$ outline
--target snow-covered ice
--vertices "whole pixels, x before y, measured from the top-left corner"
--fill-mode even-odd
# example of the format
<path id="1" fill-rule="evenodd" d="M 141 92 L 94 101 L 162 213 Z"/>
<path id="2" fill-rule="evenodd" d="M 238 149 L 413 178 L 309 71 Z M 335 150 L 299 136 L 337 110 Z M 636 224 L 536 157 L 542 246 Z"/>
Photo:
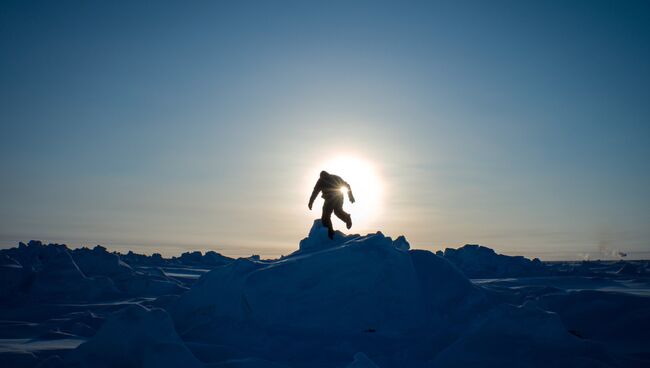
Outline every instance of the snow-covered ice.
<path id="1" fill-rule="evenodd" d="M 276 260 L 262 260 L 258 257 L 232 259 L 213 252 L 189 252 L 170 259 L 156 255 L 118 254 L 99 246 L 72 250 L 63 245 L 33 241 L 0 252 L 0 312 L 0 367 L 463 367 L 468 366 L 491 367 L 639 367 L 650 366 L 650 269 L 646 261 L 597 262 L 546 262 L 498 254 L 489 248 L 471 245 L 436 253 L 412 248 L 404 237 L 391 238 L 379 232 L 365 235 L 336 233 L 332 242 L 318 219 L 293 253 Z"/>

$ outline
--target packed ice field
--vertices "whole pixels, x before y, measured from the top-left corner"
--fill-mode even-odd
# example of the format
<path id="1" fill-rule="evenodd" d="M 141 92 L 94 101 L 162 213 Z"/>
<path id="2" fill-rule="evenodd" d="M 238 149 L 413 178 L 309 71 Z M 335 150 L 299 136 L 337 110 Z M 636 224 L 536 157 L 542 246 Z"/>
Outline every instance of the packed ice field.
<path id="1" fill-rule="evenodd" d="M 318 219 L 293 254 L 269 261 L 255 257 L 233 259 L 214 252 L 190 252 L 171 258 L 109 252 L 105 247 L 70 249 L 63 245 L 33 241 L 0 251 L 0 367 L 467 367 L 650 367 L 650 261 L 623 261 L 544 262 L 498 254 L 491 249 L 473 244 L 436 253 L 411 248 L 405 237 L 392 238 L 381 233 L 362 235 L 336 234 L 332 242 Z"/>

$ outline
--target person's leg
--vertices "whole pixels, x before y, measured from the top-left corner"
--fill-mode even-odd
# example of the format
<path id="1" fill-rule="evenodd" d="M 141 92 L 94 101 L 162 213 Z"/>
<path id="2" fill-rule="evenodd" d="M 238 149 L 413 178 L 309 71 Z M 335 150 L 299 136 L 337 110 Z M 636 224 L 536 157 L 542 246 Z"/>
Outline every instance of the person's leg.
<path id="1" fill-rule="evenodd" d="M 333 240 L 334 232 L 333 225 L 331 221 L 331 215 L 334 209 L 331 202 L 326 200 L 323 205 L 321 221 L 323 225 L 324 226 L 328 228 L 328 237 Z"/>
<path id="2" fill-rule="evenodd" d="M 346 223 L 347 230 L 348 229 L 350 229 L 352 225 L 351 215 L 345 212 L 342 207 L 343 205 L 343 200 L 341 199 L 342 200 L 336 202 L 334 207 L 333 210 L 334 214 L 340 219 Z"/>

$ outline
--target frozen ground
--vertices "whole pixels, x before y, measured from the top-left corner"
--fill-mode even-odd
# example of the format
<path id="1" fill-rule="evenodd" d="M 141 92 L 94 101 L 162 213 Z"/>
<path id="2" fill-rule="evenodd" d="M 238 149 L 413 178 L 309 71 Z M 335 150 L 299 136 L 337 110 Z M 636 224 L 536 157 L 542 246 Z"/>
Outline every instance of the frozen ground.
<path id="1" fill-rule="evenodd" d="M 216 253 L 186 253 L 176 258 L 112 253 L 101 247 L 71 250 L 62 245 L 33 242 L 0 252 L 0 367 L 478 367 L 650 367 L 650 263 L 645 261 L 593 262 L 544 262 L 495 254 L 490 248 L 471 245 L 436 253 L 411 249 L 403 237 L 393 239 L 382 234 L 354 235 L 337 234 L 332 242 L 317 220 L 297 251 L 278 260 L 232 259 Z"/>

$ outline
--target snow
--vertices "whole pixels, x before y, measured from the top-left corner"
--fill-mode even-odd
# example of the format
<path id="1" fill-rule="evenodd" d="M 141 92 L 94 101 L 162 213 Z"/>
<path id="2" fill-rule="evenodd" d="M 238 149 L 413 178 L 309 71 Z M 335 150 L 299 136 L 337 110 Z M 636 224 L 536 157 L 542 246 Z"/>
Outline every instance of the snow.
<path id="1" fill-rule="evenodd" d="M 378 368 L 366 355 L 360 352 L 354 355 L 354 359 L 352 363 L 351 363 L 345 368 Z"/>
<path id="2" fill-rule="evenodd" d="M 3 281 L 0 299 L 0 366 L 15 367 L 294 367 L 496 367 L 509 366 L 544 367 L 638 367 L 650 365 L 650 277 L 647 261 L 544 262 L 499 254 L 486 247 L 471 245 L 436 253 L 412 248 L 403 235 L 394 239 L 379 232 L 364 235 L 336 233 L 333 241 L 317 219 L 295 252 L 276 260 L 263 260 L 258 256 L 232 259 L 213 252 L 188 252 L 174 258 L 114 253 L 101 246 L 71 250 L 63 245 L 33 241 L 0 252 L 0 275 Z"/>
<path id="3" fill-rule="evenodd" d="M 177 260 L 180 263 L 186 265 L 195 265 L 216 266 L 225 264 L 229 263 L 233 261 L 233 259 L 222 255 L 213 251 L 209 251 L 203 254 L 199 251 L 195 251 L 193 252 L 187 252 L 182 254 Z"/>
<path id="4" fill-rule="evenodd" d="M 76 348 L 86 340 L 72 337 L 67 338 L 33 339 L 0 339 L 0 353 L 11 352 L 34 352 L 46 350 L 63 350 Z"/>
<path id="5" fill-rule="evenodd" d="M 647 354 L 648 346 L 650 346 L 650 298 L 643 296 L 614 292 L 606 292 L 594 290 L 582 290 L 563 293 L 555 293 L 542 296 L 539 300 L 540 307 L 559 314 L 566 328 L 577 333 L 583 338 L 607 343 L 610 349 L 635 355 Z"/>
<path id="6" fill-rule="evenodd" d="M 582 340 L 568 332 L 563 325 L 558 315 L 538 308 L 532 303 L 526 303 L 521 306 L 502 304 L 492 309 L 461 337 L 438 355 L 434 361 L 435 367 L 463 367 L 472 366 L 495 367 L 507 366 L 528 367 L 572 367 L 584 365 L 585 362 L 608 365 L 612 363 L 611 359 L 599 349 L 597 344 Z"/>
<path id="7" fill-rule="evenodd" d="M 252 322 L 270 328 L 306 330 L 327 327 L 328 331 L 340 333 L 354 333 L 371 327 L 393 333 L 399 333 L 419 326 L 421 322 L 418 318 L 423 312 L 417 288 L 417 277 L 408 253 L 394 247 L 392 241 L 380 234 L 361 238 L 353 237 L 337 246 L 324 249 L 315 254 L 291 256 L 272 264 L 265 264 L 242 260 L 208 274 L 201 283 L 180 298 L 173 310 L 178 319 L 186 320 L 208 305 L 215 305 L 211 318 Z M 231 303 L 216 302 L 224 295 L 232 295 Z"/>
<path id="8" fill-rule="evenodd" d="M 468 244 L 460 248 L 456 249 L 449 248 L 445 249 L 443 256 L 457 266 L 470 278 L 481 278 L 496 277 L 500 278 L 511 277 L 522 277 L 539 276 L 548 274 L 549 270 L 543 265 L 539 259 L 530 260 L 520 256 L 514 257 L 498 254 L 492 249 L 478 245 Z"/>
<path id="9" fill-rule="evenodd" d="M 167 312 L 161 309 L 150 309 L 137 305 L 133 305 L 111 316 L 102 326 L 94 337 L 74 350 L 66 359 L 66 363 L 74 366 L 87 367 L 198 367 L 203 366 L 191 353 L 174 330 L 173 324 Z"/>

